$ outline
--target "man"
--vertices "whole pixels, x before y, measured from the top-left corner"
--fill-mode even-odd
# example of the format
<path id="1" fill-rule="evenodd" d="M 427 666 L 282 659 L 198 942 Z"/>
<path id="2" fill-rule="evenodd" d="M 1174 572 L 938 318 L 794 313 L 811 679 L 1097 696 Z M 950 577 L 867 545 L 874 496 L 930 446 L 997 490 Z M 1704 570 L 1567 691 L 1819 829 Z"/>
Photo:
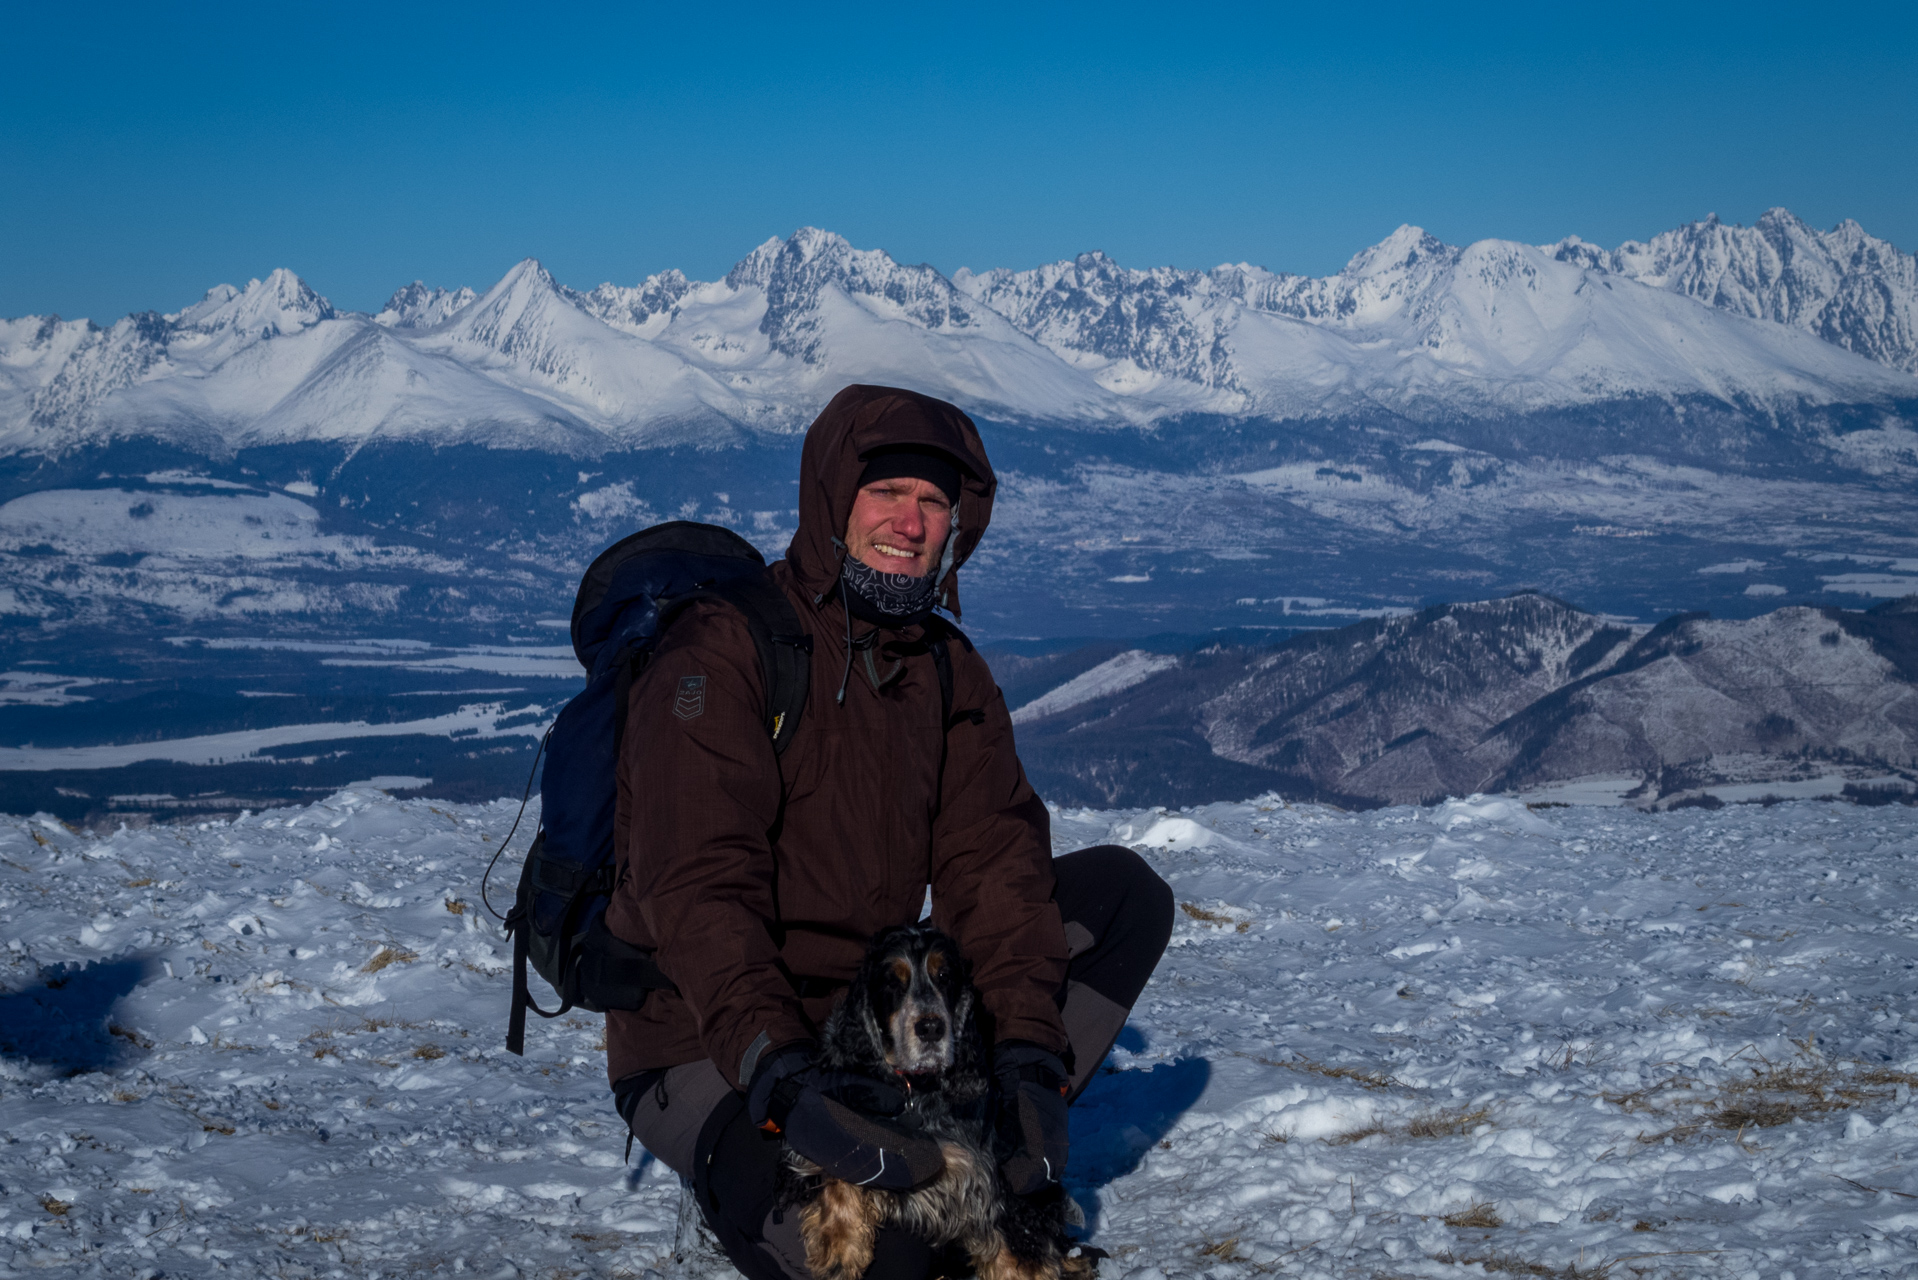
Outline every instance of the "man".
<path id="1" fill-rule="evenodd" d="M 696 1186 L 701 1209 L 735 1265 L 752 1280 L 806 1280 L 794 1216 L 772 1212 L 776 1144 L 760 1127 L 778 1123 L 796 1148 L 837 1176 L 895 1178 L 914 1164 L 911 1135 L 857 1119 L 897 1111 L 881 1093 L 852 1096 L 808 1065 L 817 1029 L 878 929 L 917 920 L 930 885 L 933 923 L 953 936 L 973 964 L 997 1079 L 1002 1178 L 1014 1194 L 1057 1195 L 1067 1152 L 1065 1108 L 1105 1056 L 1171 934 L 1171 891 L 1130 851 L 1110 845 L 1052 859 L 1047 811 L 1018 764 L 1008 711 L 984 661 L 932 611 L 959 613 L 958 573 L 987 528 L 997 483 L 973 423 L 953 405 L 906 390 L 854 385 L 838 394 L 809 429 L 802 452 L 798 531 L 773 573 L 812 641 L 810 692 L 796 736 L 776 755 L 765 722 L 765 681 L 745 620 L 724 603 L 697 602 L 673 624 L 631 692 L 621 756 L 616 839 L 621 874 L 606 920 L 616 936 L 648 948 L 677 988 L 608 1018 L 609 1069 L 622 1115 L 645 1148 Z M 924 1241 L 882 1231 L 869 1280 L 925 1280 L 936 1263 Z M 930 642 L 949 636 L 950 719 Z"/>

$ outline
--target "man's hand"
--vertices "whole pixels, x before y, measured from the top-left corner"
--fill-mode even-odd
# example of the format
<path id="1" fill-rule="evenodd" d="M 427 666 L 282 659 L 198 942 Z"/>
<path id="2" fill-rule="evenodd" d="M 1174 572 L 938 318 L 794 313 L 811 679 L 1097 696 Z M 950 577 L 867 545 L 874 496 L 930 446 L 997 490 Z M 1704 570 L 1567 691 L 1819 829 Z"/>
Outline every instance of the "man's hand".
<path id="1" fill-rule="evenodd" d="M 998 1046 L 994 1055 L 994 1071 L 998 1084 L 994 1123 L 995 1149 L 1008 1188 L 1016 1195 L 1030 1195 L 1058 1182 L 1067 1164 L 1069 1145 L 1066 1093 L 1068 1075 L 1060 1057 L 1028 1041 L 1007 1041 Z"/>
<path id="2" fill-rule="evenodd" d="M 754 1124 L 779 1131 L 793 1149 L 837 1180 L 892 1191 L 907 1191 L 930 1180 L 943 1170 L 944 1158 L 937 1144 L 885 1120 L 905 1110 L 905 1094 L 885 1082 L 850 1073 L 827 1070 L 811 1065 L 815 1046 L 801 1042 L 769 1056 L 756 1070 L 747 1092 L 748 1115 Z"/>

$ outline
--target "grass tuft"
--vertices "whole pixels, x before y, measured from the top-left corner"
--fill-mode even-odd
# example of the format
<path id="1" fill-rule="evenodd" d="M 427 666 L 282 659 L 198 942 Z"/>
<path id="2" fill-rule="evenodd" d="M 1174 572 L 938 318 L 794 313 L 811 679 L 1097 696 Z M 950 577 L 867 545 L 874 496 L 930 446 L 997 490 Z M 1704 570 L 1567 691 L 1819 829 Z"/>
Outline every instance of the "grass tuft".
<path id="1" fill-rule="evenodd" d="M 1490 1123 L 1490 1109 L 1485 1107 L 1472 1109 L 1460 1108 L 1433 1111 L 1413 1118 L 1405 1127 L 1406 1136 L 1414 1138 L 1430 1138 L 1465 1135 L 1471 1132 L 1480 1125 Z"/>
<path id="2" fill-rule="evenodd" d="M 1209 1242 L 1199 1248 L 1198 1253 L 1204 1257 L 1209 1257 L 1221 1262 L 1232 1262 L 1238 1259 L 1237 1250 L 1240 1238 L 1234 1236 L 1219 1241 Z"/>
<path id="3" fill-rule="evenodd" d="M 377 973 L 394 963 L 412 963 L 418 958 L 415 952 L 389 947 L 383 947 L 362 967 L 361 972 L 367 974 Z"/>
<path id="4" fill-rule="evenodd" d="M 1349 1080 L 1369 1089 L 1380 1090 L 1406 1087 L 1398 1080 L 1382 1072 L 1363 1068 L 1325 1064 L 1300 1055 L 1284 1060 L 1234 1050 L 1234 1055 L 1266 1065 L 1314 1074 L 1328 1078 Z"/>
<path id="5" fill-rule="evenodd" d="M 1441 1220 L 1448 1226 L 1460 1229 L 1492 1229 L 1502 1226 L 1503 1222 L 1491 1202 L 1474 1203 L 1464 1211 L 1446 1215 Z"/>
<path id="6" fill-rule="evenodd" d="M 1489 1108 L 1481 1107 L 1473 1109 L 1460 1108 L 1435 1110 L 1415 1116 L 1400 1127 L 1374 1123 L 1324 1139 L 1327 1144 L 1338 1146 L 1353 1144 L 1378 1135 L 1399 1139 L 1425 1139 L 1467 1135 L 1479 1126 L 1492 1122 Z"/>
<path id="7" fill-rule="evenodd" d="M 1207 909 L 1191 902 L 1182 902 L 1178 905 L 1189 917 L 1202 922 L 1223 927 L 1230 926 L 1238 933 L 1242 934 L 1248 932 L 1251 926 L 1251 920 L 1238 920 L 1229 915 Z"/>

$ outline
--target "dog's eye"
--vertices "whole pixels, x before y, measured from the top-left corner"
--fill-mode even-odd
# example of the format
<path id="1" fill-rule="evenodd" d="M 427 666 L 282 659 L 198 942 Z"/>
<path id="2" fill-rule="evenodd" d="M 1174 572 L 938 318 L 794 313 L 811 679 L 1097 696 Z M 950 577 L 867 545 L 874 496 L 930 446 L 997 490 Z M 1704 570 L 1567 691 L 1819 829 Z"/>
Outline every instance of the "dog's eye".
<path id="1" fill-rule="evenodd" d="M 948 965 L 947 958 L 943 952 L 933 951 L 926 961 L 926 968 L 929 976 L 936 979 L 944 975 Z"/>
<path id="2" fill-rule="evenodd" d="M 912 971 L 910 963 L 903 959 L 894 959 L 891 965 L 891 971 L 895 980 L 902 985 L 909 985 L 912 977 Z"/>

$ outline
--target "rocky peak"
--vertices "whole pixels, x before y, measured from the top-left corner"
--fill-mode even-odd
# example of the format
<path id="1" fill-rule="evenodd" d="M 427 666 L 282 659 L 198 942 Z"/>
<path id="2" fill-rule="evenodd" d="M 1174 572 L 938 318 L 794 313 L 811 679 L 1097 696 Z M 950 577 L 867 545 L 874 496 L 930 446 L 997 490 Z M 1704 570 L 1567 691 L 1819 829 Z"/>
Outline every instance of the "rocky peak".
<path id="1" fill-rule="evenodd" d="M 648 277 L 637 286 L 627 287 L 604 283 L 589 293 L 575 294 L 574 299 L 582 308 L 612 326 L 631 332 L 640 330 L 657 316 L 669 315 L 694 285 L 683 273 L 675 268 Z"/>
<path id="2" fill-rule="evenodd" d="M 902 266 L 882 250 L 856 250 L 842 236 L 805 226 L 785 241 L 767 241 L 728 273 L 727 283 L 735 288 L 756 287 L 765 291 L 767 306 L 760 328 L 776 351 L 816 364 L 822 359 L 820 306 L 825 291 L 835 289 L 852 298 L 868 300 L 871 309 L 934 330 L 974 327 L 977 323 L 971 303 L 939 270 L 927 265 Z"/>
<path id="3" fill-rule="evenodd" d="M 388 328 L 411 329 L 425 329 L 438 324 L 476 299 L 478 295 L 470 288 L 464 287 L 454 290 L 427 287 L 419 280 L 396 290 L 379 313 L 374 316 L 374 322 Z"/>

